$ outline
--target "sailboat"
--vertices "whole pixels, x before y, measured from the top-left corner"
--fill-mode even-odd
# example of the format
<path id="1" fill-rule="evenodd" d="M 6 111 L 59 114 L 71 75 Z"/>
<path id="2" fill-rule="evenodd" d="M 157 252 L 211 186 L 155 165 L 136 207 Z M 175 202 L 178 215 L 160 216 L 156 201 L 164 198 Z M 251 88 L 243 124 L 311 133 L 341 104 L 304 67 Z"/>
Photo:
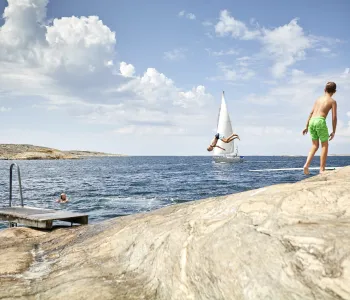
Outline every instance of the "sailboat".
<path id="1" fill-rule="evenodd" d="M 213 160 L 218 163 L 224 162 L 230 163 L 243 162 L 243 156 L 239 156 L 238 147 L 234 148 L 235 142 L 234 144 L 235 140 L 229 143 L 225 143 L 218 139 L 217 145 L 225 149 L 225 150 L 215 147 L 213 152 Z M 224 90 L 222 94 L 221 105 L 218 120 L 217 128 L 217 132 L 227 137 L 233 133 L 231 121 L 228 112 L 226 104 Z"/>

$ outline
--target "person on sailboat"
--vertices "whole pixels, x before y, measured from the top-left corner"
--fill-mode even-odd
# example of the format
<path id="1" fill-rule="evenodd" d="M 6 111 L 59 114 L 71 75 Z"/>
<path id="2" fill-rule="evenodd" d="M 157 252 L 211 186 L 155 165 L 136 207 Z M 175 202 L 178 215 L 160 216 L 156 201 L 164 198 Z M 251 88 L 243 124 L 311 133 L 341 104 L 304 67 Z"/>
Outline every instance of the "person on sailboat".
<path id="1" fill-rule="evenodd" d="M 309 153 L 305 164 L 303 168 L 305 176 L 309 174 L 309 167 L 313 159 L 313 158 L 319 147 L 319 141 L 321 141 L 322 149 L 320 160 L 320 173 L 324 173 L 325 169 L 328 151 L 328 141 L 333 140 L 336 131 L 337 121 L 337 105 L 336 101 L 332 98 L 336 91 L 336 84 L 333 82 L 328 82 L 326 85 L 324 90 L 325 94 L 317 99 L 308 118 L 306 126 L 302 133 L 304 135 L 310 132 L 311 137 L 312 141 L 312 147 Z M 331 109 L 332 111 L 332 132 L 330 135 L 327 127 L 326 120 L 328 114 Z"/>
<path id="2" fill-rule="evenodd" d="M 225 143 L 229 143 L 233 141 L 233 140 L 237 138 L 239 139 L 239 137 L 238 135 L 234 133 L 227 138 L 226 138 L 222 135 L 218 133 L 217 133 L 214 138 L 211 142 L 210 146 L 206 149 L 209 151 L 211 151 L 215 148 L 213 147 L 221 148 L 219 149 L 225 150 L 225 149 L 217 145 L 218 140 L 220 140 L 224 142 Z"/>

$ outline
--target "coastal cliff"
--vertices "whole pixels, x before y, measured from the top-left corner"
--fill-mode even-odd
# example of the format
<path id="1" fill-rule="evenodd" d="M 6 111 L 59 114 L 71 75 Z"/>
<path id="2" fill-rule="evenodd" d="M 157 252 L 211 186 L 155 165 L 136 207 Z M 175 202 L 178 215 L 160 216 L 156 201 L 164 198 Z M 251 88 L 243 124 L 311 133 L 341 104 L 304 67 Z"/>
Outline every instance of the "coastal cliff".
<path id="1" fill-rule="evenodd" d="M 56 149 L 45 147 L 23 144 L 0 144 L 0 160 L 29 160 L 60 159 L 78 159 L 88 157 L 94 157 L 117 156 L 124 156 L 120 154 L 112 154 L 100 152 L 86 151 L 79 151 L 75 150 L 69 151 L 63 151 Z"/>
<path id="2" fill-rule="evenodd" d="M 112 219 L 101 223 L 46 232 L 25 228 L 13 228 L 0 231 L 0 299 L 167 299 L 344 299 L 350 299 L 350 166 L 291 184 L 280 184 L 236 194 L 169 206 L 151 212 Z"/>

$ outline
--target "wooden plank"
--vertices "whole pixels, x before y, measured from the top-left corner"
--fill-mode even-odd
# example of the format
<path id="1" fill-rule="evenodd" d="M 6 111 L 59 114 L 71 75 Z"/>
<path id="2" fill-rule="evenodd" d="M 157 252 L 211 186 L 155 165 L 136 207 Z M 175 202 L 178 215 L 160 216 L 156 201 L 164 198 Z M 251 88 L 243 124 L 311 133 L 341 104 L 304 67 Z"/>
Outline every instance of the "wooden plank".
<path id="1" fill-rule="evenodd" d="M 40 214 L 44 214 L 52 212 L 55 212 L 55 210 L 49 209 L 41 209 L 29 207 L 23 206 L 25 207 L 18 206 L 14 206 L 12 207 L 0 207 L 0 213 L 3 213 L 17 215 L 25 215 Z"/>
<path id="2" fill-rule="evenodd" d="M 17 223 L 33 227 L 51 229 L 53 221 L 64 221 L 74 223 L 84 224 L 88 224 L 88 215 L 67 211 L 58 211 L 50 209 L 41 209 L 30 207 L 0 207 L 0 220 Z"/>
<path id="3" fill-rule="evenodd" d="M 60 220 L 65 219 L 67 220 L 73 218 L 77 218 L 81 217 L 86 216 L 86 215 L 75 213 L 74 213 L 67 211 L 56 211 L 52 213 L 33 215 L 29 215 L 25 217 L 28 219 L 36 220 L 40 221 L 55 220 Z"/>
<path id="4" fill-rule="evenodd" d="M 4 216 L 0 214 L 0 220 L 6 221 L 8 222 L 12 222 L 28 226 L 32 227 L 41 228 L 51 229 L 52 227 L 52 221 L 45 221 L 31 220 L 19 217 L 7 215 L 8 216 Z"/>

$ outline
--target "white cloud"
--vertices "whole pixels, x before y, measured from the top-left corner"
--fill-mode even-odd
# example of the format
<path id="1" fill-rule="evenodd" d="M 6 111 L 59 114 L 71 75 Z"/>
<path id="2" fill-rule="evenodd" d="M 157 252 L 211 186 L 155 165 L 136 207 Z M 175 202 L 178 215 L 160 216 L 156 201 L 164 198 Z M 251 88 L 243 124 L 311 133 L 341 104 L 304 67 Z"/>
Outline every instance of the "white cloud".
<path id="1" fill-rule="evenodd" d="M 3 16 L 5 21 L 4 25 L 0 28 L 0 42 L 1 46 L 0 51 L 0 56 L 1 60 L 14 61 L 35 61 L 38 55 L 42 54 L 37 52 L 39 46 L 45 46 L 45 28 L 41 26 L 46 14 L 46 0 L 20 1 L 9 0 L 8 5 L 5 9 Z"/>
<path id="2" fill-rule="evenodd" d="M 246 67 L 252 64 L 253 60 L 254 59 L 250 56 L 242 56 L 244 57 L 239 57 L 236 59 L 237 63 L 237 65 L 242 67 Z"/>
<path id="3" fill-rule="evenodd" d="M 217 65 L 222 75 L 211 77 L 207 79 L 216 81 L 217 80 L 222 81 L 233 82 L 245 80 L 249 80 L 255 76 L 255 72 L 252 70 L 245 67 L 241 67 L 237 66 L 235 67 L 219 62 Z"/>
<path id="4" fill-rule="evenodd" d="M 213 51 L 210 49 L 206 49 L 207 52 L 208 50 L 209 55 L 215 56 L 219 56 L 234 55 L 238 55 L 239 53 L 239 51 L 235 49 L 222 50 L 218 51 Z"/>
<path id="5" fill-rule="evenodd" d="M 286 127 L 280 126 L 245 126 L 242 130 L 245 134 L 253 136 L 267 136 L 267 135 L 271 136 L 271 135 L 275 136 L 286 135 L 290 136 L 294 133 L 293 132 L 292 130 Z"/>
<path id="6" fill-rule="evenodd" d="M 163 127 L 155 126 L 150 126 L 148 125 L 140 127 L 132 125 L 124 127 L 121 127 L 115 130 L 114 133 L 128 135 L 133 134 L 131 135 L 144 136 L 155 135 L 169 136 L 182 135 L 186 134 L 186 132 L 183 128 L 179 128 L 174 126 L 161 126 Z"/>
<path id="7" fill-rule="evenodd" d="M 206 93 L 206 90 L 204 86 L 201 85 L 194 88 L 190 91 L 184 92 L 179 92 L 179 96 L 174 102 L 175 105 L 178 105 L 184 108 L 188 108 L 191 107 L 196 108 L 194 109 L 203 107 L 208 104 L 210 105 L 212 101 L 212 97 L 211 95 Z"/>
<path id="8" fill-rule="evenodd" d="M 135 69 L 133 65 L 132 64 L 128 64 L 124 62 L 121 62 L 120 65 L 120 72 L 123 76 L 128 77 L 132 77 L 134 75 L 135 71 Z"/>
<path id="9" fill-rule="evenodd" d="M 45 26 L 46 8 L 48 0 L 34 0 L 20 1 L 10 0 L 5 10 L 4 15 L 5 22 L 0 31 L 0 57 L 2 61 L 8 61 L 41 67 L 48 73 L 53 73 L 57 71 L 71 72 L 94 71 L 105 67 L 106 62 L 112 60 L 114 53 L 114 47 L 116 42 L 114 33 L 95 16 L 77 18 L 73 16 L 68 18 L 54 19 L 51 25 Z"/>
<path id="10" fill-rule="evenodd" d="M 323 53 L 327 53 L 331 52 L 331 49 L 326 47 L 324 47 L 316 49 L 316 51 Z"/>
<path id="11" fill-rule="evenodd" d="M 130 81 L 126 84 L 119 87 L 118 92 L 126 92 L 133 93 L 135 98 L 140 105 L 144 105 L 146 102 L 148 107 L 158 108 L 159 109 L 162 104 L 163 110 L 165 106 L 170 107 L 176 111 L 176 107 L 189 108 L 194 108 L 194 112 L 198 108 L 205 105 L 211 105 L 212 100 L 212 96 L 206 93 L 204 86 L 199 86 L 192 89 L 191 91 L 185 92 L 176 87 L 173 81 L 165 76 L 164 74 L 159 72 L 153 68 L 148 68 L 142 77 L 137 77 Z M 191 110 L 186 110 L 187 113 L 191 113 Z"/>
<path id="12" fill-rule="evenodd" d="M 114 47 L 116 42 L 115 33 L 102 23 L 97 16 L 82 17 L 78 18 L 73 16 L 68 18 L 54 19 L 52 26 L 47 26 L 46 39 L 49 46 L 46 52 L 45 61 L 46 65 L 48 65 L 50 69 L 62 67 L 69 70 L 82 69 L 86 69 L 86 67 L 101 68 L 105 68 L 105 62 L 113 59 Z"/>
<path id="13" fill-rule="evenodd" d="M 183 48 L 179 48 L 170 51 L 164 52 L 164 54 L 163 58 L 167 60 L 173 61 L 177 61 L 185 58 L 185 54 L 187 50 Z"/>
<path id="14" fill-rule="evenodd" d="M 210 32 L 206 32 L 205 34 L 208 38 L 213 39 L 214 37 Z"/>
<path id="15" fill-rule="evenodd" d="M 183 10 L 184 11 L 180 11 L 178 15 L 180 17 L 186 16 L 185 15 L 185 11 Z"/>
<path id="16" fill-rule="evenodd" d="M 349 78 L 350 80 L 350 68 L 345 68 L 344 72 L 339 76 L 343 79 L 345 79 Z"/>
<path id="17" fill-rule="evenodd" d="M 196 16 L 192 13 L 188 13 L 187 16 L 187 18 L 191 20 L 195 20 L 196 18 Z"/>
<path id="18" fill-rule="evenodd" d="M 202 25 L 208 27 L 209 26 L 213 26 L 213 23 L 209 21 L 206 21 L 202 22 Z"/>
<path id="19" fill-rule="evenodd" d="M 179 17 L 184 17 L 190 20 L 195 20 L 196 18 L 196 16 L 192 13 L 186 13 L 186 11 L 182 10 L 184 11 L 180 11 L 178 14 Z"/>
<path id="20" fill-rule="evenodd" d="M 220 12 L 220 20 L 215 26 L 215 31 L 219 36 L 223 36 L 230 35 L 234 38 L 240 38 L 238 39 L 248 40 L 257 38 L 260 34 L 261 33 L 257 30 L 249 30 L 247 26 L 242 22 L 238 20 L 237 21 L 234 17 L 230 16 L 230 13 L 226 10 L 224 10 Z"/>
<path id="21" fill-rule="evenodd" d="M 187 91 L 177 87 L 173 81 L 162 73 L 151 67 L 141 76 L 136 76 L 134 66 L 125 62 L 114 64 L 116 36 L 97 16 L 54 19 L 50 25 L 46 25 L 46 0 L 34 0 L 18 1 L 10 0 L 5 12 L 5 23 L 0 29 L 0 97 L 13 98 L 24 96 L 37 100 L 31 107 L 39 110 L 62 111 L 82 122 L 113 125 L 119 128 L 158 128 L 158 131 L 167 133 L 176 131 L 191 134 L 206 127 L 212 110 L 213 98 L 201 84 Z M 169 57 L 178 59 L 183 54 L 184 49 L 171 53 Z"/>
<path id="22" fill-rule="evenodd" d="M 278 85 L 271 87 L 266 94 L 259 95 L 251 94 L 247 96 L 246 100 L 256 104 L 265 105 L 289 105 L 299 108 L 304 111 L 308 111 L 315 101 L 323 92 L 324 86 L 328 81 L 332 81 L 336 82 L 337 86 L 341 88 L 342 92 L 337 92 L 336 97 L 337 101 L 345 107 L 347 108 L 346 95 L 350 90 L 350 81 L 343 77 L 342 74 L 336 73 L 328 73 L 315 75 L 311 75 L 299 70 L 293 70 L 285 81 L 280 81 Z"/>
<path id="23" fill-rule="evenodd" d="M 294 19 L 288 24 L 279 27 L 272 30 L 264 29 L 263 32 L 262 42 L 264 46 L 264 51 L 266 51 L 269 56 L 272 57 L 275 62 L 272 68 L 272 74 L 276 77 L 281 77 L 286 71 L 289 66 L 293 65 L 296 61 L 301 60 L 305 58 L 305 51 L 313 46 L 309 38 L 304 34 L 303 30 L 297 23 L 297 19 Z"/>
<path id="24" fill-rule="evenodd" d="M 216 24 L 215 29 L 218 36 L 225 36 L 230 35 L 232 38 L 244 40 L 258 40 L 262 45 L 262 53 L 266 55 L 263 55 L 274 62 L 271 70 L 274 77 L 282 77 L 286 72 L 288 67 L 292 66 L 296 62 L 305 58 L 307 50 L 313 47 L 317 44 L 317 37 L 305 34 L 302 27 L 298 24 L 297 19 L 293 19 L 290 23 L 284 25 L 273 29 L 260 28 L 257 24 L 255 29 L 249 29 L 245 23 L 234 18 L 230 14 L 226 9 L 220 13 L 220 21 Z M 325 52 L 329 49 L 324 47 L 319 50 Z"/>
<path id="25" fill-rule="evenodd" d="M 0 107 L 0 112 L 8 112 L 12 110 L 12 108 L 8 107 L 2 107 L 4 106 Z"/>

